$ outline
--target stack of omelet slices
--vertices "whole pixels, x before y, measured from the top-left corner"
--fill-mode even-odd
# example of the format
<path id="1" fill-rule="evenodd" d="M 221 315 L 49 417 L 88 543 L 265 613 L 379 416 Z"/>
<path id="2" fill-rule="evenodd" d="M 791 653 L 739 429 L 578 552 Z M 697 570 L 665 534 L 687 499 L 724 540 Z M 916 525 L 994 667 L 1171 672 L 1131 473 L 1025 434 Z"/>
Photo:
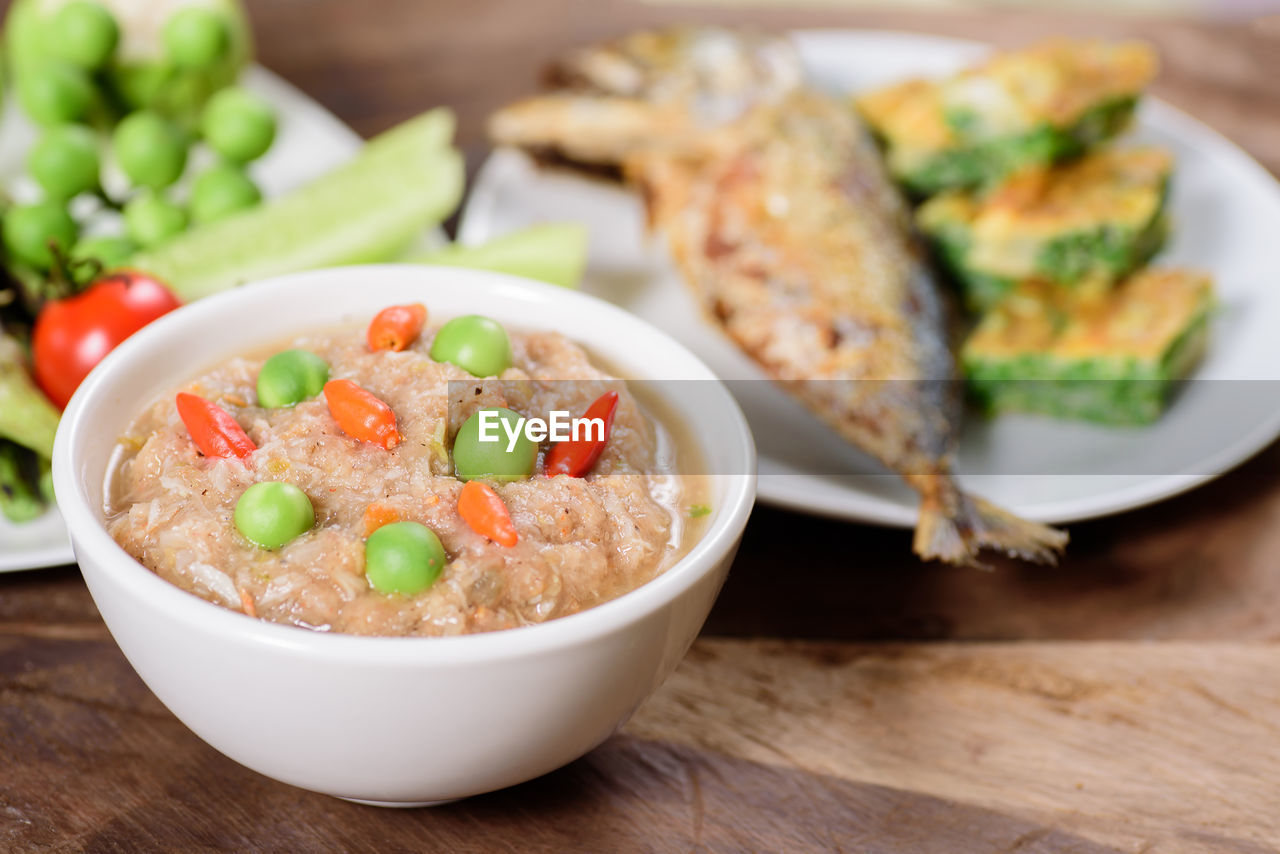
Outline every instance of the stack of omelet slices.
<path id="1" fill-rule="evenodd" d="M 889 170 L 920 203 L 917 224 L 956 283 L 977 324 L 962 347 L 961 360 L 973 399 L 991 412 L 1016 411 L 1118 424 L 1149 424 L 1165 410 L 1174 383 L 1188 372 L 1203 350 L 1213 299 L 1212 278 L 1198 271 L 1144 267 L 1162 247 L 1168 228 L 1165 209 L 1174 158 L 1160 147 L 1111 145 L 1130 122 L 1140 95 L 1157 70 L 1156 56 L 1146 44 L 1056 40 L 996 57 L 942 81 L 912 80 L 863 96 L 857 106 L 885 147 Z"/>

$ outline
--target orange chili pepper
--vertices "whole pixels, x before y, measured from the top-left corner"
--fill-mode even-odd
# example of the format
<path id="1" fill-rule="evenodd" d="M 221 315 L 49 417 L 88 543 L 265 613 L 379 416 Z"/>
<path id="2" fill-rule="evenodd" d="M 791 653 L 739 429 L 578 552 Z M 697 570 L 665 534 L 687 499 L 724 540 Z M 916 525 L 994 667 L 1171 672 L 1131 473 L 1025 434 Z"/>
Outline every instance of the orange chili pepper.
<path id="1" fill-rule="evenodd" d="M 608 391 L 589 406 L 584 417 L 590 420 L 599 420 L 603 422 L 602 437 L 565 441 L 554 444 L 546 455 L 543 473 L 550 478 L 562 473 L 574 477 L 581 477 L 588 473 L 598 460 L 607 444 L 619 398 L 618 391 Z"/>
<path id="2" fill-rule="evenodd" d="M 251 617 L 257 617 L 256 609 L 252 595 L 245 589 L 242 588 L 238 591 L 240 596 L 243 610 L 245 614 Z"/>
<path id="3" fill-rule="evenodd" d="M 428 314 L 425 305 L 415 303 L 384 308 L 372 320 L 367 331 L 367 339 L 370 350 L 375 351 L 383 350 L 402 351 L 412 344 L 420 334 L 426 322 Z"/>
<path id="4" fill-rule="evenodd" d="M 473 531 L 501 545 L 508 547 L 514 546 L 518 541 L 518 536 L 507 509 L 501 498 L 487 485 L 479 481 L 473 480 L 465 484 L 459 496 L 457 506 L 459 514 Z"/>
<path id="5" fill-rule="evenodd" d="M 361 441 L 366 441 L 389 450 L 399 444 L 402 438 L 398 430 L 395 414 L 387 404 L 351 380 L 340 379 L 327 382 L 324 386 L 324 395 L 331 414 L 341 429 L 350 436 Z"/>
<path id="6" fill-rule="evenodd" d="M 176 408 L 194 443 L 203 455 L 210 458 L 224 458 L 235 457 L 243 460 L 256 450 L 256 445 L 228 412 L 217 405 L 199 396 L 183 392 L 176 395 Z"/>
<path id="7" fill-rule="evenodd" d="M 400 514 L 392 507 L 379 503 L 373 503 L 368 506 L 363 516 L 363 525 L 366 538 L 385 525 L 400 521 Z"/>

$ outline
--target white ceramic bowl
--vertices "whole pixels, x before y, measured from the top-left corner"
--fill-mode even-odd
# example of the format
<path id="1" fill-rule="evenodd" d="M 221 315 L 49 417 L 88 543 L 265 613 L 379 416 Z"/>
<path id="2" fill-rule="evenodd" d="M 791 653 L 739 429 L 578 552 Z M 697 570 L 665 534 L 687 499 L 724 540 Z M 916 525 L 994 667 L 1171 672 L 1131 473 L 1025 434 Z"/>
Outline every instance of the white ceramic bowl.
<path id="1" fill-rule="evenodd" d="M 103 618 L 130 663 L 162 702 L 201 738 L 231 758 L 277 780 L 348 799 L 391 805 L 420 804 L 455 799 L 516 784 L 557 768 L 591 750 L 619 727 L 676 666 L 699 630 L 727 573 L 755 497 L 755 450 L 745 420 L 730 396 L 695 357 L 660 331 L 610 304 L 581 294 L 505 275 L 442 268 L 380 266 L 324 270 L 278 278 L 201 301 L 152 323 L 108 356 L 80 387 L 62 419 L 54 450 L 54 483 L 80 567 Z M 211 604 L 161 580 L 119 548 L 104 530 L 104 481 L 115 440 L 146 405 L 220 359 L 408 301 L 425 301 L 436 320 L 479 311 L 513 327 L 559 330 L 628 379 L 701 380 L 659 386 L 697 393 L 669 395 L 666 403 L 695 430 L 712 480 L 712 518 L 704 536 L 678 564 L 640 589 L 588 611 L 529 628 L 453 638 L 372 638 L 325 634 L 264 622 Z"/>

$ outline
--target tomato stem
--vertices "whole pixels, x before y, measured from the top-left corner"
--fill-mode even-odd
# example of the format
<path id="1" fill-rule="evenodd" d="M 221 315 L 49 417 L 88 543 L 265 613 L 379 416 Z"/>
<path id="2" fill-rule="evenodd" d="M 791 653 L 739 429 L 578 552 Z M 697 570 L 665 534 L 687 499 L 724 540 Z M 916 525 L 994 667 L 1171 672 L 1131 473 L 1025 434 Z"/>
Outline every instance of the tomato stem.
<path id="1" fill-rule="evenodd" d="M 77 283 L 75 271 L 78 267 L 95 266 L 99 268 L 86 278 L 88 282 L 96 278 L 101 266 L 96 260 L 90 259 L 75 261 L 70 256 L 69 251 L 64 251 L 56 241 L 50 239 L 49 247 L 53 260 L 53 264 L 43 285 L 42 296 L 45 301 L 63 299 L 75 295 L 82 289 Z"/>

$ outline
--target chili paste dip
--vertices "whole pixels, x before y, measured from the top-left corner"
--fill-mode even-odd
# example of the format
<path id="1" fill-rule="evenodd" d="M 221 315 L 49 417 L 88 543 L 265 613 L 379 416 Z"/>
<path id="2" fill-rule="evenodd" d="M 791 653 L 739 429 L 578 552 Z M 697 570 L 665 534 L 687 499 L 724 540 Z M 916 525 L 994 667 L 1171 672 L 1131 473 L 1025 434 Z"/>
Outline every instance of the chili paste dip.
<path id="1" fill-rule="evenodd" d="M 120 440 L 108 481 L 108 532 L 128 553 L 165 580 L 218 605 L 274 622 L 324 631 L 381 636 L 440 636 L 492 631 L 536 624 L 593 607 L 645 584 L 677 561 L 698 536 L 701 483 L 673 439 L 675 425 L 653 417 L 625 382 L 596 367 L 583 349 L 558 333 L 509 331 L 488 318 L 469 316 L 431 327 L 424 306 L 389 306 L 366 327 L 316 331 L 262 353 L 231 359 L 203 373 L 141 413 Z M 557 442 L 525 428 L 539 424 L 561 424 Z"/>

